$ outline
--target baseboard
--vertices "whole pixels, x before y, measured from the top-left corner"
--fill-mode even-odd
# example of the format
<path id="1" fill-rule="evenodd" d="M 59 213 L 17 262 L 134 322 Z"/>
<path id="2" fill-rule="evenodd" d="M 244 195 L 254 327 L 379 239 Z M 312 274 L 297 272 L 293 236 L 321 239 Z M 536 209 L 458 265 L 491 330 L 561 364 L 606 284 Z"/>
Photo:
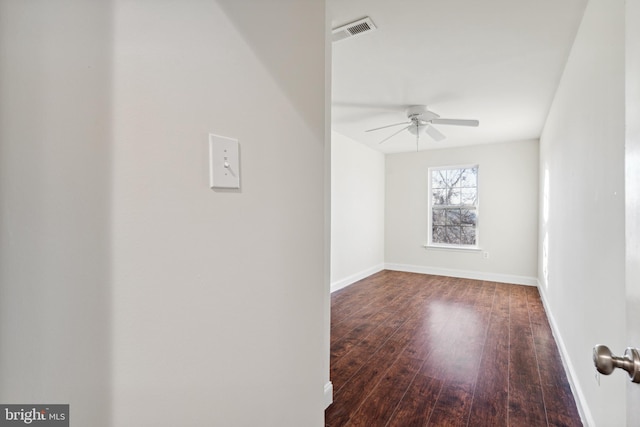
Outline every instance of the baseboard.
<path id="1" fill-rule="evenodd" d="M 330 288 L 331 292 L 335 292 L 371 275 L 381 271 L 385 268 L 384 264 L 380 264 L 347 277 L 338 281 L 331 283 Z"/>
<path id="2" fill-rule="evenodd" d="M 577 375 L 569 357 L 568 352 L 558 328 L 554 317 L 547 304 L 546 295 L 540 283 L 537 285 L 544 309 L 552 331 L 552 333 L 557 344 L 562 362 L 573 394 L 576 399 L 576 405 L 582 421 L 583 425 L 588 426 L 594 426 L 595 422 L 587 404 L 586 399 L 581 388 L 575 380 Z"/>
<path id="3" fill-rule="evenodd" d="M 409 272 L 461 278 L 480 280 L 504 283 L 515 284 L 530 286 L 537 286 L 538 282 L 537 278 L 533 277 L 483 272 L 452 269 L 424 266 L 407 265 L 403 264 L 387 263 L 384 268 L 388 270 Z"/>
<path id="4" fill-rule="evenodd" d="M 325 409 L 330 406 L 333 402 L 333 386 L 331 380 L 324 385 L 324 397 Z"/>

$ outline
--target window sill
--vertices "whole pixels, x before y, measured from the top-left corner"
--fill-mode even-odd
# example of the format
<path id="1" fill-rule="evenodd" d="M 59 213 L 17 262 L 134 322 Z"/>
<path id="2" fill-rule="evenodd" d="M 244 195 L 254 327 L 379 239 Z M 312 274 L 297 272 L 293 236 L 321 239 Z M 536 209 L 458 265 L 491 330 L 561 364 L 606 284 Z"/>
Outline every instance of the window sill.
<path id="1" fill-rule="evenodd" d="M 424 244 L 423 247 L 430 250 L 433 249 L 450 251 L 469 252 L 481 252 L 482 248 L 478 246 L 462 246 L 448 245 L 444 245 Z"/>

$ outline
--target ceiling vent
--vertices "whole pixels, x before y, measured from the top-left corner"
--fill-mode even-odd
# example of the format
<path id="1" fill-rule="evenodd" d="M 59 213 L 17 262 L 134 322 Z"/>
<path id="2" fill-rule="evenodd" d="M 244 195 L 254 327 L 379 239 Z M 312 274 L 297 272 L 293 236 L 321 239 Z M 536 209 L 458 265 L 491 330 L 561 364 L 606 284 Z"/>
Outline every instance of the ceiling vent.
<path id="1" fill-rule="evenodd" d="M 332 41 L 334 42 L 342 40 L 347 38 L 356 36 L 364 34 L 373 31 L 377 28 L 373 22 L 368 16 L 364 18 L 342 26 L 332 29 L 332 36 L 333 34 Z"/>

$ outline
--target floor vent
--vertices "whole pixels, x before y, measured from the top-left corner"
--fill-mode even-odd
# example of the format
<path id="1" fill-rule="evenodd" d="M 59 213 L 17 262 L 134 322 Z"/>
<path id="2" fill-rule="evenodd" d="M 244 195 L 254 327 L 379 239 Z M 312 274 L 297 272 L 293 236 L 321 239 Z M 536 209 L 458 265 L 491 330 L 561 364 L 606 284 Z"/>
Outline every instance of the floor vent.
<path id="1" fill-rule="evenodd" d="M 335 27 L 332 31 L 333 36 L 332 41 L 334 42 L 342 40 L 347 38 L 356 36 L 364 34 L 373 31 L 377 28 L 373 22 L 369 17 L 367 17 L 336 28 Z"/>

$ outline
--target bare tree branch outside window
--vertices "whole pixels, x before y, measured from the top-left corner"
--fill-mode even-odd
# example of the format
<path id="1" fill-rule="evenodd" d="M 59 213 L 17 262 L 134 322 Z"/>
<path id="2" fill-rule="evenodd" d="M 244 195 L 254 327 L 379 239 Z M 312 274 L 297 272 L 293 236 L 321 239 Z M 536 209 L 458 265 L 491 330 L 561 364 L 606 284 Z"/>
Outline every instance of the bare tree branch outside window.
<path id="1" fill-rule="evenodd" d="M 476 246 L 477 236 L 478 166 L 454 169 L 435 169 L 431 171 L 431 214 L 432 239 L 431 243 L 436 244 L 467 245 Z"/>

